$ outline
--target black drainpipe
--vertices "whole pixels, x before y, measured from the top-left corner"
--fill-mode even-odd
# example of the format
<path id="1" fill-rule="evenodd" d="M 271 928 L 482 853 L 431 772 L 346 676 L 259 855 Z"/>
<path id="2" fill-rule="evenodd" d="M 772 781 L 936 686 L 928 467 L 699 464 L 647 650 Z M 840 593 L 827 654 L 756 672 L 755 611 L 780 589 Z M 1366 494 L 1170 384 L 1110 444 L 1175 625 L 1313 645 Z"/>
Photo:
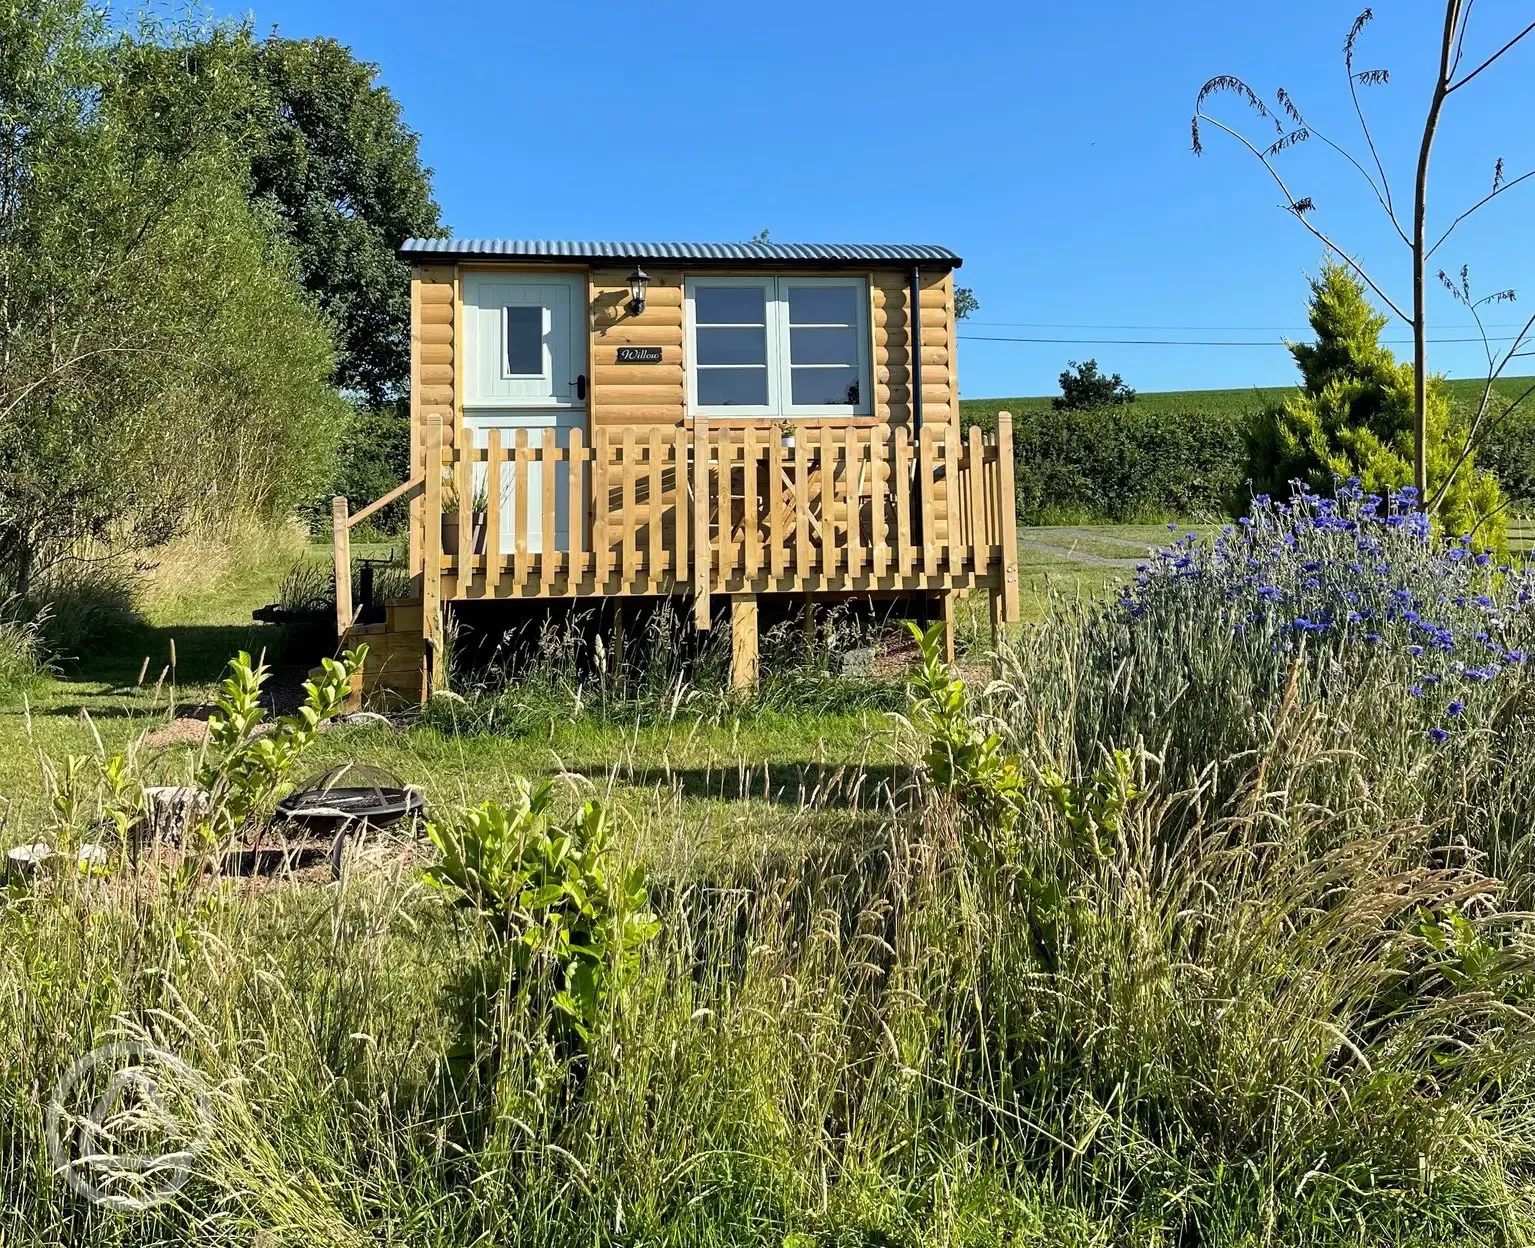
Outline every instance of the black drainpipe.
<path id="1" fill-rule="evenodd" d="M 917 450 L 912 471 L 917 472 L 920 485 L 920 472 L 916 466 L 923 462 L 920 454 L 922 425 L 921 335 L 920 290 L 920 267 L 913 265 L 910 271 L 910 313 L 908 319 L 908 351 L 909 363 L 908 374 L 913 445 Z M 925 510 L 919 489 L 916 495 L 916 503 L 912 519 L 914 535 L 919 549 L 924 545 L 923 518 Z"/>
<path id="2" fill-rule="evenodd" d="M 921 354 L 920 267 L 913 265 L 910 272 L 909 376 L 911 400 L 911 412 L 914 437 L 920 437 L 923 420 Z"/>

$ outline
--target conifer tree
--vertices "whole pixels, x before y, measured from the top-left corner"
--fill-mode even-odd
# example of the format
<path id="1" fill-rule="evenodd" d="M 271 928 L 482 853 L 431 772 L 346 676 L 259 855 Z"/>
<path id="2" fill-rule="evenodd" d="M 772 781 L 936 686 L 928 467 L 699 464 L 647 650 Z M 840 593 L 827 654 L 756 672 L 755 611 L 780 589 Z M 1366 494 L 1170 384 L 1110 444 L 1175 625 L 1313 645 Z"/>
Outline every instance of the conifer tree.
<path id="1" fill-rule="evenodd" d="M 1319 492 L 1330 492 L 1338 479 L 1358 478 L 1366 490 L 1382 494 L 1413 485 L 1414 374 L 1411 363 L 1399 363 L 1378 338 L 1388 319 L 1368 302 L 1361 281 L 1340 264 L 1328 262 L 1310 283 L 1309 320 L 1317 339 L 1312 343 L 1287 343 L 1303 377 L 1300 389 L 1281 404 L 1259 413 L 1249 434 L 1255 488 L 1275 494 L 1288 493 L 1290 482 L 1300 480 Z M 1435 514 L 1447 534 L 1474 533 L 1477 546 L 1502 546 L 1505 528 L 1496 480 L 1469 459 L 1459 467 Z M 1458 428 L 1439 376 L 1430 376 L 1427 393 L 1427 455 L 1430 498 L 1451 473 L 1466 438 Z"/>

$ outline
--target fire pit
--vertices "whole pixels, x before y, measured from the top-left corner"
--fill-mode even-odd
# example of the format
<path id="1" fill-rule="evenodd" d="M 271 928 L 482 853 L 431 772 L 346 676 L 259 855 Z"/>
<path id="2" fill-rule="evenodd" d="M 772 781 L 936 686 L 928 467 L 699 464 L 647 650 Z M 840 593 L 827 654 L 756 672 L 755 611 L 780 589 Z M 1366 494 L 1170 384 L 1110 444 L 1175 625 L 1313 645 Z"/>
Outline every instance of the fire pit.
<path id="1" fill-rule="evenodd" d="M 385 828 L 405 820 L 413 822 L 425 815 L 425 802 L 421 792 L 385 770 L 362 764 L 349 763 L 331 769 L 311 779 L 277 804 L 276 815 L 289 832 L 300 835 L 332 838 L 331 859 L 333 877 L 339 878 L 343 853 L 348 836 Z"/>

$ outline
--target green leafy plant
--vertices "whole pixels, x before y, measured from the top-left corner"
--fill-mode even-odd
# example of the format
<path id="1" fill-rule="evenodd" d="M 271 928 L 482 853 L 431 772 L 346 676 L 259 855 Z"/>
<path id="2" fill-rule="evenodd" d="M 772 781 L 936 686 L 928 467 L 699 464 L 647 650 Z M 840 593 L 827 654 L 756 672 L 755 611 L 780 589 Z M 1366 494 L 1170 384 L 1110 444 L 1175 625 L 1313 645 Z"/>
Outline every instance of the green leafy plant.
<path id="1" fill-rule="evenodd" d="M 268 727 L 260 692 L 270 672 L 264 663 L 255 665 L 248 654 L 242 651 L 229 663 L 229 671 L 219 689 L 209 721 L 209 752 L 198 771 L 198 783 L 209 793 L 209 838 L 215 840 L 235 834 L 254 820 L 265 816 L 288 788 L 295 763 L 315 740 L 321 723 L 341 712 L 351 692 L 353 681 L 366 659 L 366 645 L 347 651 L 341 660 L 321 659 L 321 677 L 303 682 L 305 701 L 295 712 L 280 717 Z"/>
<path id="2" fill-rule="evenodd" d="M 1017 824 L 1026 784 L 1016 758 L 1004 750 L 1000 736 L 977 723 L 969 711 L 966 684 L 942 658 L 943 621 L 924 630 L 911 622 L 907 626 L 920 648 L 922 662 L 911 679 L 912 723 L 928 742 L 923 757 L 927 777 L 935 789 L 950 795 L 961 808 L 973 815 L 984 828 L 1005 843 L 1011 839 Z"/>
<path id="3" fill-rule="evenodd" d="M 1116 749 L 1109 754 L 1112 767 L 1100 767 L 1086 785 L 1073 784 L 1051 765 L 1041 768 L 1038 783 L 1053 807 L 1063 818 L 1078 843 L 1100 856 L 1107 852 L 1103 842 L 1118 831 L 1127 809 L 1145 793 L 1135 782 L 1133 757 L 1128 750 Z"/>
<path id="4" fill-rule="evenodd" d="M 441 503 L 444 515 L 457 515 L 460 503 L 460 496 L 456 479 L 444 473 Z M 470 500 L 470 512 L 476 516 L 481 516 L 488 511 L 488 492 L 485 484 L 481 482 L 474 486 Z"/>
<path id="5" fill-rule="evenodd" d="M 533 786 L 519 777 L 511 806 L 487 800 L 453 820 L 430 822 L 427 833 L 442 859 L 427 870 L 428 880 L 486 925 L 498 947 L 510 951 L 512 966 L 519 979 L 544 970 L 553 972 L 555 989 L 549 1002 L 585 1044 L 590 1044 L 605 1014 L 633 973 L 641 948 L 661 930 L 651 909 L 642 867 L 619 867 L 610 852 L 606 814 L 597 802 L 587 801 L 567 827 L 552 818 L 553 790 L 549 783 Z"/>

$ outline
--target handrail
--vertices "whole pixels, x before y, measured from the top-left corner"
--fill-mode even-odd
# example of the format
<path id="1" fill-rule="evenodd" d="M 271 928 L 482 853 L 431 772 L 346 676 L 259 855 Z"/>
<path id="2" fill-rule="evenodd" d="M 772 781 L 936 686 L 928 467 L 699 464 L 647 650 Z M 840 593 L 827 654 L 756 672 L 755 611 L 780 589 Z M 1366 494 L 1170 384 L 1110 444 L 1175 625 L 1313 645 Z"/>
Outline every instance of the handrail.
<path id="1" fill-rule="evenodd" d="M 337 495 L 332 498 L 333 556 L 336 597 L 336 619 L 338 642 L 356 623 L 351 590 L 350 529 L 394 502 L 412 500 L 425 490 L 426 474 L 424 470 L 354 514 L 349 513 L 349 503 L 345 496 Z"/>
<path id="2" fill-rule="evenodd" d="M 350 515 L 348 521 L 349 528 L 370 517 L 395 502 L 412 500 L 420 493 L 424 492 L 425 472 L 401 484 L 359 511 Z"/>

